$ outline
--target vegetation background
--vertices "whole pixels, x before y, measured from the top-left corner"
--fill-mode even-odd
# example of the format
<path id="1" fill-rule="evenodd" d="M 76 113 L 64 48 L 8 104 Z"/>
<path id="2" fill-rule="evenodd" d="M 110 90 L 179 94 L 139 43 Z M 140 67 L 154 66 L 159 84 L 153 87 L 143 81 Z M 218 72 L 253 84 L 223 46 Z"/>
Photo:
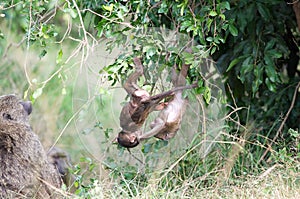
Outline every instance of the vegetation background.
<path id="1" fill-rule="evenodd" d="M 75 185 L 77 189 L 74 193 L 65 192 L 66 197 L 99 198 L 133 197 L 150 198 L 299 198 L 300 136 L 300 110 L 299 89 L 300 85 L 299 54 L 300 3 L 296 1 L 270 0 L 259 1 L 233 0 L 163 0 L 135 1 L 50 0 L 30 1 L 17 0 L 11 1 L 5 0 L 0 2 L 0 94 L 16 93 L 34 102 L 34 112 L 31 119 L 34 131 L 38 134 L 46 148 L 56 145 L 70 152 L 74 165 L 72 171 L 76 177 Z M 221 127 L 218 131 L 218 139 L 209 141 L 215 145 L 204 157 L 201 152 L 208 139 L 203 131 L 203 123 L 207 120 L 201 116 L 201 102 L 191 106 L 194 112 L 188 112 L 185 124 L 179 135 L 169 143 L 153 140 L 142 145 L 131 153 L 110 143 L 118 131 L 118 115 L 126 95 L 120 85 L 132 70 L 132 56 L 143 55 L 143 63 L 147 69 L 149 82 L 143 81 L 147 88 L 160 79 L 153 78 L 174 64 L 185 62 L 191 64 L 193 69 L 189 73 L 188 81 L 200 79 L 199 87 L 190 93 L 190 97 L 200 96 L 208 110 L 217 100 L 224 108 L 219 110 L 216 122 L 222 120 Z M 203 58 L 209 59 L 216 67 L 221 78 L 223 95 L 218 95 L 209 87 L 200 67 L 196 67 Z M 193 52 L 183 52 L 178 48 L 163 48 L 161 36 L 161 29 L 171 30 L 179 35 L 187 35 L 186 44 L 193 44 Z M 125 50 L 124 41 L 129 42 L 130 46 L 135 50 Z M 149 34 L 136 34 L 144 30 Z M 189 139 L 179 141 L 188 134 Z M 207 135 L 215 129 L 207 129 Z M 162 68 L 152 67 L 159 64 Z M 194 121 L 201 126 L 195 127 Z M 133 31 L 136 37 L 130 37 Z"/>

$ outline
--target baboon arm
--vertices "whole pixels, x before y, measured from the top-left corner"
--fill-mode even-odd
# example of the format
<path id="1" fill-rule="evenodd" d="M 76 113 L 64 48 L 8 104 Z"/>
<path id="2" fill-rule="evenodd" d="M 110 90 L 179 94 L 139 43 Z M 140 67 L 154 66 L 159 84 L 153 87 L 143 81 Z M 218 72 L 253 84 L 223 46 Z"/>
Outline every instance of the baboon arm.
<path id="1" fill-rule="evenodd" d="M 123 86 L 127 93 L 131 95 L 132 94 L 139 88 L 136 84 L 137 81 L 139 77 L 143 75 L 143 66 L 139 58 L 135 57 L 133 60 L 135 64 L 136 69 L 135 70 L 128 78 L 124 84 Z"/>
<path id="2" fill-rule="evenodd" d="M 175 92 L 183 90 L 188 89 L 196 88 L 198 85 L 198 83 L 194 83 L 194 84 L 183 86 L 179 86 L 167 91 L 151 96 L 150 98 L 142 101 L 142 103 L 145 103 L 153 101 L 160 101 L 165 98 L 171 96 L 175 94 Z"/>
<path id="3" fill-rule="evenodd" d="M 159 132 L 165 128 L 165 123 L 162 119 L 158 118 L 157 117 L 156 122 L 155 126 L 152 129 L 145 133 L 140 136 L 139 139 L 142 140 L 147 139 L 154 136 L 159 133 Z"/>

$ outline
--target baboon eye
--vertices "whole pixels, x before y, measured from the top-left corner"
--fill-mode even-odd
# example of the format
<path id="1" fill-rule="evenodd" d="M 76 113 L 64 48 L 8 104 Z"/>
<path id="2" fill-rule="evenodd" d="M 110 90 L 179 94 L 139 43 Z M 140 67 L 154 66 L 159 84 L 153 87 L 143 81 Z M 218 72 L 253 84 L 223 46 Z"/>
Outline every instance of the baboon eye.
<path id="1" fill-rule="evenodd" d="M 13 120 L 13 119 L 10 114 L 4 113 L 3 114 L 3 118 L 7 120 Z"/>

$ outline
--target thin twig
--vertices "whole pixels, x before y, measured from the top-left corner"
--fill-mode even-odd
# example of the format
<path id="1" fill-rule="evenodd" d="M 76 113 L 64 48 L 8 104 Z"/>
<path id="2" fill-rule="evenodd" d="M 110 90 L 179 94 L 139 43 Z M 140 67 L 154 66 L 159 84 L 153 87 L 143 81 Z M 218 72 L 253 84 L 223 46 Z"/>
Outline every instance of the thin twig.
<path id="1" fill-rule="evenodd" d="M 127 26 L 128 27 L 134 29 L 134 25 L 133 27 L 130 23 L 126 22 L 121 22 L 114 20 L 110 19 L 106 17 L 105 16 L 93 11 L 94 10 L 88 9 L 83 9 L 82 12 L 89 11 L 87 12 L 91 12 L 91 13 L 103 18 L 106 20 L 110 21 L 111 22 Z"/>
<path id="2" fill-rule="evenodd" d="M 230 118 L 231 115 L 239 111 L 239 110 L 246 109 L 246 107 L 233 108 L 232 106 L 233 110 L 234 111 L 232 111 L 227 115 L 220 120 L 225 120 L 229 118 Z"/>
<path id="3" fill-rule="evenodd" d="M 285 123 L 289 116 L 294 106 L 296 99 L 299 87 L 300 87 L 300 81 L 299 81 L 294 91 L 294 93 L 292 101 L 288 111 L 285 116 L 275 136 L 272 141 L 273 144 L 277 138 L 282 131 L 283 128 Z"/>
<path id="4" fill-rule="evenodd" d="M 72 25 L 71 24 L 70 16 L 68 16 L 67 19 L 67 29 L 64 34 L 61 40 L 57 42 L 54 43 L 61 43 L 65 40 L 66 36 L 70 34 Z"/>
<path id="5" fill-rule="evenodd" d="M 17 3 L 7 7 L 4 7 L 0 5 L 0 10 L 4 10 L 2 11 L 7 10 L 8 10 L 12 8 L 17 6 L 18 5 L 23 3 L 21 2 L 19 2 Z"/>
<path id="6" fill-rule="evenodd" d="M 289 116 L 294 106 L 296 99 L 298 90 L 299 90 L 300 85 L 300 81 L 299 81 L 294 91 L 294 93 L 292 101 L 290 106 L 280 126 L 276 133 L 276 134 L 269 145 L 268 146 L 268 147 L 264 153 L 261 157 L 259 161 L 260 162 L 262 161 L 267 154 L 268 152 L 272 150 L 272 146 L 275 141 L 281 133 L 285 123 Z"/>
<path id="7" fill-rule="evenodd" d="M 42 178 L 40 177 L 37 178 L 49 188 L 54 191 L 58 194 L 58 193 L 65 197 L 68 197 L 73 195 L 69 193 L 64 191 L 61 189 L 54 186 Z"/>
<path id="8" fill-rule="evenodd" d="M 28 56 L 29 52 L 30 42 L 31 31 L 32 21 L 32 1 L 30 1 L 29 10 L 29 21 L 28 28 L 27 45 L 25 59 L 24 66 L 24 70 L 27 81 L 29 85 L 29 87 L 32 87 L 32 83 L 29 76 L 27 69 Z"/>
<path id="9" fill-rule="evenodd" d="M 41 17 L 38 21 L 38 23 L 42 23 L 46 24 L 47 23 L 53 18 L 54 18 L 57 12 L 58 8 L 63 7 L 65 3 L 66 2 L 62 2 L 59 6 L 58 4 L 58 0 L 57 2 L 56 0 L 54 8 L 52 9 L 48 12 L 47 12 L 42 16 Z"/>
<path id="10" fill-rule="evenodd" d="M 23 43 L 26 39 L 25 35 L 19 43 L 10 43 L 5 50 L 3 54 L 2 58 L 6 58 L 9 51 L 12 46 L 15 46 L 13 47 L 19 48 Z"/>
<path id="11" fill-rule="evenodd" d="M 133 154 L 131 152 L 129 148 L 127 148 L 128 151 L 131 156 L 143 165 L 145 166 L 145 163 L 140 159 Z"/>
<path id="12" fill-rule="evenodd" d="M 283 167 L 281 165 L 277 164 L 274 165 L 266 170 L 266 171 L 259 176 L 258 179 L 264 179 L 277 167 Z"/>
<path id="13" fill-rule="evenodd" d="M 75 118 L 87 105 L 88 104 L 92 101 L 94 100 L 95 96 L 92 98 L 91 98 L 78 109 L 69 119 L 63 128 L 55 141 L 49 149 L 48 151 L 52 150 L 54 146 L 58 143 L 59 139 L 60 139 L 67 128 L 70 124 Z"/>
<path id="14" fill-rule="evenodd" d="M 200 96 L 197 95 L 196 98 L 197 99 L 199 103 L 203 114 L 202 125 L 202 133 L 204 136 L 204 140 L 206 140 L 207 133 L 206 126 L 206 118 L 205 113 L 206 115 L 204 107 L 202 103 L 202 99 L 201 101 Z"/>

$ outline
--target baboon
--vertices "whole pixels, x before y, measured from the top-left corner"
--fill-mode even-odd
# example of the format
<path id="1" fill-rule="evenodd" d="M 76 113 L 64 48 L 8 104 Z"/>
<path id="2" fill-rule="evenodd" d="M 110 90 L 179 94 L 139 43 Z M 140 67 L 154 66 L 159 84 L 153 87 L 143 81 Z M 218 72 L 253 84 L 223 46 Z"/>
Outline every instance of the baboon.
<path id="1" fill-rule="evenodd" d="M 61 181 L 57 170 L 47 160 L 46 153 L 37 135 L 33 132 L 29 123 L 29 116 L 32 110 L 32 106 L 29 101 L 25 102 L 20 100 L 14 95 L 7 95 L 3 96 L 0 96 L 0 177 L 0 198 L 22 198 L 26 197 L 33 198 L 59 198 L 59 195 L 55 194 L 55 190 L 61 186 Z"/>
<path id="2" fill-rule="evenodd" d="M 137 69 L 129 76 L 127 80 L 123 86 L 126 91 L 130 96 L 130 100 L 122 109 L 120 116 L 120 123 L 122 130 L 118 135 L 117 140 L 120 145 L 127 148 L 131 148 L 137 146 L 140 141 L 151 137 L 154 135 L 153 131 L 143 134 L 141 129 L 146 119 L 151 112 L 157 110 L 162 110 L 166 105 L 166 103 L 160 103 L 165 98 L 174 95 L 176 91 L 186 89 L 197 87 L 197 84 L 194 84 L 186 86 L 177 87 L 171 90 L 152 96 L 146 91 L 138 87 L 136 83 L 139 77 L 143 75 L 143 66 L 139 58 L 134 58 L 134 62 Z"/>
<path id="3" fill-rule="evenodd" d="M 151 95 L 147 91 L 142 89 L 137 86 L 137 79 L 143 75 L 143 67 L 139 58 L 134 58 L 134 62 L 137 69 L 130 75 L 126 81 L 123 86 L 126 91 L 130 97 L 130 101 L 123 107 L 120 116 L 120 125 L 124 133 L 125 132 L 134 132 L 139 131 L 150 112 L 161 109 L 158 103 L 162 100 L 162 98 L 155 101 L 149 101 Z"/>
<path id="4" fill-rule="evenodd" d="M 130 97 L 130 101 L 123 107 L 120 116 L 120 124 L 122 131 L 118 135 L 117 140 L 120 145 L 128 148 L 135 147 L 140 142 L 137 138 L 141 133 L 141 128 L 144 124 L 145 120 L 152 111 L 162 109 L 163 105 L 158 103 L 164 98 L 159 98 L 155 100 L 149 101 L 151 95 L 147 91 L 142 89 L 137 86 L 137 79 L 143 75 L 143 66 L 139 58 L 134 58 L 135 67 L 136 67 L 135 71 L 130 75 L 126 81 L 123 86 L 126 91 Z"/>
<path id="5" fill-rule="evenodd" d="M 74 191 L 75 187 L 73 186 L 76 179 L 74 175 L 70 172 L 71 167 L 72 169 L 71 159 L 68 153 L 61 149 L 57 147 L 52 147 L 47 154 L 49 163 L 53 164 L 58 171 L 65 185 L 72 191 Z"/>
<path id="6" fill-rule="evenodd" d="M 160 112 L 158 116 L 150 125 L 151 130 L 146 133 L 151 134 L 160 139 L 165 140 L 169 140 L 169 139 L 174 137 L 179 129 L 181 125 L 182 117 L 185 111 L 187 101 L 182 97 L 182 90 L 177 90 L 172 100 L 169 101 L 168 104 L 165 109 L 164 109 Z M 173 73 L 172 81 L 174 86 L 176 87 L 184 85 L 186 81 L 187 72 L 189 67 L 189 65 L 183 64 L 182 68 L 178 76 L 174 68 Z"/>

